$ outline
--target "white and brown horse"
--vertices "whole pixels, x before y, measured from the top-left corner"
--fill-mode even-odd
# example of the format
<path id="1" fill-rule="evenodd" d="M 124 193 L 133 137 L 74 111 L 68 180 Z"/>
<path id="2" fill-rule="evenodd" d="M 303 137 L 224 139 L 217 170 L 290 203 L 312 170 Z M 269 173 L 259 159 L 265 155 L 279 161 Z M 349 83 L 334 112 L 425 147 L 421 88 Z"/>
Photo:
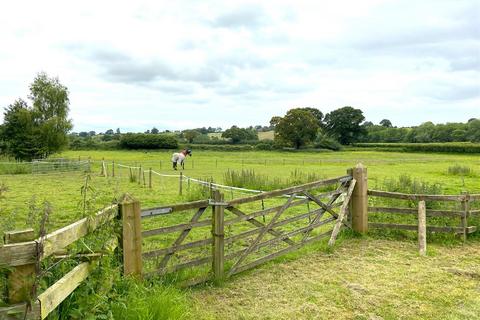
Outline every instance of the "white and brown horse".
<path id="1" fill-rule="evenodd" d="M 184 161 L 187 155 L 193 156 L 192 155 L 192 151 L 189 149 L 185 149 L 178 153 L 173 153 L 172 157 L 172 161 L 173 169 L 176 170 L 177 170 L 177 164 L 180 164 L 183 170 L 184 168 Z"/>

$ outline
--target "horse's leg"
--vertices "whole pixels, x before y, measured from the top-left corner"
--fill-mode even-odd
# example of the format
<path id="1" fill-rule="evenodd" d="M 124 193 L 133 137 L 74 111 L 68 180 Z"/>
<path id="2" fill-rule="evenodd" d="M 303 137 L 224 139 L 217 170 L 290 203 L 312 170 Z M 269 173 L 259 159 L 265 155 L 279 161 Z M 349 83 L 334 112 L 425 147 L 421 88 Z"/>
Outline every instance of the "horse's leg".
<path id="1" fill-rule="evenodd" d="M 173 166 L 173 169 L 176 170 L 177 170 L 177 162 L 172 162 Z"/>
<path id="2" fill-rule="evenodd" d="M 184 170 L 184 161 L 181 161 L 181 165 L 183 170 Z"/>

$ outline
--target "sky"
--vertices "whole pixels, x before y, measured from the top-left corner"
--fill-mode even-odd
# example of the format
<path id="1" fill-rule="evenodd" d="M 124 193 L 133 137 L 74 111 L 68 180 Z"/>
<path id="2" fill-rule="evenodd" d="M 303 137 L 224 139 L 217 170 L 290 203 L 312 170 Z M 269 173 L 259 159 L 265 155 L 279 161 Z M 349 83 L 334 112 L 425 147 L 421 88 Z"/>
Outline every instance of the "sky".
<path id="1" fill-rule="evenodd" d="M 4 108 L 20 97 L 27 99 L 29 86 L 37 73 L 42 71 L 59 79 L 69 89 L 70 115 L 76 131 L 98 131 L 120 128 L 122 132 L 152 129 L 169 130 L 212 126 L 226 128 L 233 126 L 268 125 L 272 116 L 282 116 L 293 107 L 315 107 L 326 113 L 344 106 L 362 109 L 367 120 L 377 123 L 386 118 L 397 126 L 418 125 L 428 120 L 435 123 L 466 122 L 469 118 L 480 117 L 480 0 L 443 0 L 281 1 L 46 1 L 15 1 L 0 1 L 0 107 Z"/>

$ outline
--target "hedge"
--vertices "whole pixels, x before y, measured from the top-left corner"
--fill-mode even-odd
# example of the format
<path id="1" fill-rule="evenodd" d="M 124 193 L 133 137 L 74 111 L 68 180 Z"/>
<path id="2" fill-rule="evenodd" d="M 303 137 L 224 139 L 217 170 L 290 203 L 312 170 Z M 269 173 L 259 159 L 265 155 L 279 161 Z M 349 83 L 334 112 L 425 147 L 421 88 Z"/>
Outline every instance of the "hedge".
<path id="1" fill-rule="evenodd" d="M 406 152 L 420 152 L 457 153 L 480 153 L 480 144 L 475 143 L 461 142 L 453 143 L 358 143 L 354 144 L 354 147 L 375 149 L 383 151 Z"/>
<path id="2" fill-rule="evenodd" d="M 170 135 L 158 134 L 127 133 L 122 136 L 120 140 L 120 147 L 124 149 L 174 149 L 178 148 L 178 143 L 174 136 Z"/>

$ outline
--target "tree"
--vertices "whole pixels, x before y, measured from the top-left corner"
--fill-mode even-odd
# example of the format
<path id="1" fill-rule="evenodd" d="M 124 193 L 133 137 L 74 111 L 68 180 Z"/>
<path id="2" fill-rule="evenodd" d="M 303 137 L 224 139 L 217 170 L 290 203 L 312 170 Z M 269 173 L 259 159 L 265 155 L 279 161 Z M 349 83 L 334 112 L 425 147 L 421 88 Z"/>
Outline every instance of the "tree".
<path id="1" fill-rule="evenodd" d="M 284 117 L 273 117 L 269 123 L 275 126 L 275 132 L 274 139 L 278 141 L 292 145 L 294 148 L 298 149 L 302 146 L 314 140 L 320 127 L 318 120 L 312 113 L 302 108 L 295 108 L 288 111 Z"/>
<path id="2" fill-rule="evenodd" d="M 196 130 L 185 130 L 183 133 L 184 138 L 189 142 L 187 143 L 192 143 L 195 138 L 200 135 L 200 132 Z"/>
<path id="3" fill-rule="evenodd" d="M 223 139 L 224 138 L 230 138 L 232 142 L 234 144 L 238 143 L 242 141 L 253 140 L 258 140 L 258 136 L 257 132 L 253 129 L 250 129 L 240 128 L 234 125 L 229 129 L 225 130 L 222 134 Z"/>
<path id="4" fill-rule="evenodd" d="M 359 109 L 356 109 L 346 105 L 345 107 L 332 111 L 325 116 L 325 127 L 327 134 L 338 140 L 341 144 L 346 145 L 359 140 L 361 136 L 365 133 L 365 128 L 360 125 L 364 120 L 363 112 Z"/>
<path id="5" fill-rule="evenodd" d="M 106 131 L 105 134 L 106 135 L 113 135 L 114 133 L 113 129 L 110 129 Z"/>
<path id="6" fill-rule="evenodd" d="M 155 127 L 154 127 L 149 131 L 153 134 L 158 134 L 159 132 L 159 130 Z"/>
<path id="7" fill-rule="evenodd" d="M 20 99 L 6 109 L 4 120 L 4 129 L 2 134 L 2 138 L 5 142 L 7 146 L 7 152 L 19 160 L 30 160 L 36 157 L 45 157 L 66 147 L 68 143 L 68 133 L 72 128 L 72 122 L 67 118 L 69 109 L 68 89 L 59 82 L 58 78 L 50 78 L 44 73 L 38 73 L 30 87 L 30 95 L 28 96 L 32 103 L 31 107 L 24 101 Z"/>
<path id="8" fill-rule="evenodd" d="M 117 128 L 115 133 L 116 135 L 120 135 L 121 134 L 120 129 L 121 128 Z"/>
<path id="9" fill-rule="evenodd" d="M 382 119 L 384 120 L 381 120 L 379 124 L 384 127 L 385 127 L 389 128 L 393 126 L 392 125 L 391 121 L 387 119 Z"/>
<path id="10" fill-rule="evenodd" d="M 309 112 L 317 119 L 318 123 L 318 124 L 321 128 L 323 125 L 323 118 L 324 116 L 322 112 L 318 109 L 310 107 L 306 107 L 304 108 L 300 108 L 298 109 L 304 110 Z"/>

